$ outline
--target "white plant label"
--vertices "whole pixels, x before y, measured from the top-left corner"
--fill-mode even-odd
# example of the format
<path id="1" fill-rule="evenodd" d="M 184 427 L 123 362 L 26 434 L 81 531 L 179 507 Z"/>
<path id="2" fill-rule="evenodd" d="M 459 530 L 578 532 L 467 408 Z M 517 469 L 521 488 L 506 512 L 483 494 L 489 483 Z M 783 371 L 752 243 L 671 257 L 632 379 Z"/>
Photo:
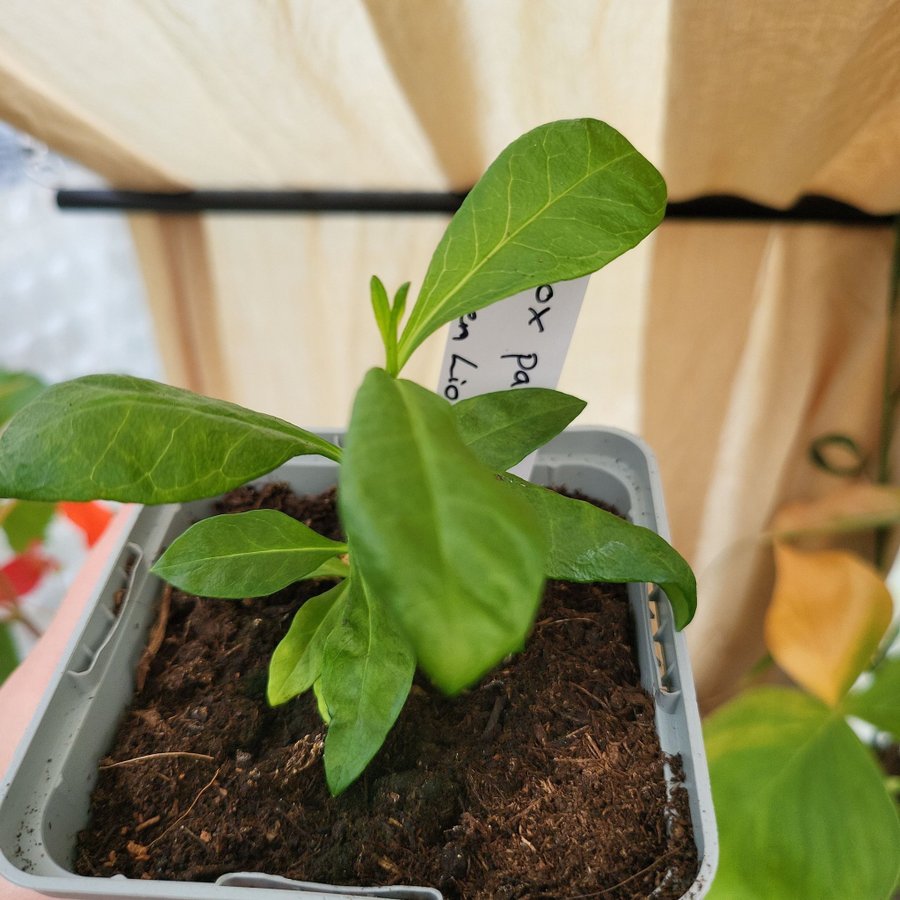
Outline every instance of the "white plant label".
<path id="1" fill-rule="evenodd" d="M 478 311 L 461 316 L 450 324 L 438 392 L 452 402 L 484 393 L 526 386 L 532 387 L 555 388 L 558 383 L 590 275 L 575 280 L 543 285 L 517 294 Z"/>
<path id="2" fill-rule="evenodd" d="M 555 388 L 558 383 L 590 276 L 541 286 L 517 294 L 478 311 L 461 316 L 450 324 L 438 390 L 441 395 L 452 402 L 489 392 L 524 387 Z M 518 475 L 531 470 L 530 457 L 513 469 Z"/>

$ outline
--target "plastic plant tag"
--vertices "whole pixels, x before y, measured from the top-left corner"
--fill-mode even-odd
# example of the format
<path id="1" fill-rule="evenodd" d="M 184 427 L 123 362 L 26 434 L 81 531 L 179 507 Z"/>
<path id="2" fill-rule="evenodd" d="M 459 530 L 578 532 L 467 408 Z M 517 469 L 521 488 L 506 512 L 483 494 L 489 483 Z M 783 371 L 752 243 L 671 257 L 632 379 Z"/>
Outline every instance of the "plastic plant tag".
<path id="1" fill-rule="evenodd" d="M 573 280 L 541 285 L 514 295 L 478 311 L 461 316 L 450 324 L 438 390 L 447 399 L 453 402 L 485 393 L 520 387 L 556 388 L 565 361 L 590 275 Z M 534 458 L 533 454 L 515 466 L 512 472 L 526 479 L 530 473 Z"/>

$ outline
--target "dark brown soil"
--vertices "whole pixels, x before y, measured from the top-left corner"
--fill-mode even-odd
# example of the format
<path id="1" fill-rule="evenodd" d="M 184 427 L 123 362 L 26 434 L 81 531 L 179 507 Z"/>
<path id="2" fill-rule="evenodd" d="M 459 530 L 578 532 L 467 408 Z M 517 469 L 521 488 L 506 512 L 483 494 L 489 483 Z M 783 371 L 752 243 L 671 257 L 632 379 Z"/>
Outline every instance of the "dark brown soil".
<path id="1" fill-rule="evenodd" d="M 328 795 L 321 763 L 323 725 L 309 696 L 273 710 L 264 701 L 267 659 L 301 602 L 322 586 L 296 585 L 268 599 L 241 601 L 200 600 L 172 590 L 161 646 L 148 664 L 149 676 L 126 715 L 98 778 L 89 827 L 79 835 L 75 867 L 78 874 L 161 879 L 212 880 L 229 871 L 262 871 L 300 880 L 342 884 L 419 884 L 439 887 L 448 898 L 678 898 L 692 884 L 698 866 L 684 790 L 668 796 L 651 700 L 640 688 L 626 593 L 621 587 L 551 583 L 527 649 L 466 695 L 449 701 L 418 682 L 386 744 L 360 780 L 336 800 Z M 227 501 L 230 511 L 264 504 L 281 508 L 327 534 L 338 536 L 331 495 L 299 501 L 277 485 L 259 494 L 244 488 Z"/>

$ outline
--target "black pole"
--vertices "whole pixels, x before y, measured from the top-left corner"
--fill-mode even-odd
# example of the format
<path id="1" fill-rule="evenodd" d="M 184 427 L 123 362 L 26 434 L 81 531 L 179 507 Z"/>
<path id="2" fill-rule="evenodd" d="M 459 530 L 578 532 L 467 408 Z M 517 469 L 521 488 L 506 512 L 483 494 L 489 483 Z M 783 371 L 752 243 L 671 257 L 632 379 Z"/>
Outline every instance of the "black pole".
<path id="1" fill-rule="evenodd" d="M 244 213 L 436 213 L 453 214 L 462 202 L 466 193 L 434 192 L 322 191 L 287 190 L 279 191 L 239 190 L 202 190 L 180 193 L 159 193 L 113 190 L 59 190 L 56 201 L 61 209 L 98 210 L 184 214 L 211 212 Z"/>
<path id="2" fill-rule="evenodd" d="M 305 191 L 301 190 L 202 190 L 178 193 L 163 193 L 100 189 L 85 190 L 61 190 L 57 192 L 57 204 L 63 210 L 141 212 L 172 214 L 227 213 L 284 213 L 425 214 L 453 214 L 459 207 L 468 192 Z M 666 217 L 670 220 L 698 220 L 752 222 L 796 222 L 864 226 L 891 226 L 896 214 L 873 214 L 832 198 L 819 195 L 806 195 L 788 209 L 778 209 L 732 195 L 715 195 L 668 203 Z"/>

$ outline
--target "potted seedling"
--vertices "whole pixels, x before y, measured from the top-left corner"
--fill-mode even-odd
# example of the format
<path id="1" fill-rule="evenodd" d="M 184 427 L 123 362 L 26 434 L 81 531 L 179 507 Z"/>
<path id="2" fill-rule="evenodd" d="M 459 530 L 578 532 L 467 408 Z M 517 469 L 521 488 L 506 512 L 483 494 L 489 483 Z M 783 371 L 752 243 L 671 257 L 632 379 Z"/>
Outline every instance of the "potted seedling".
<path id="1" fill-rule="evenodd" d="M 555 391 L 524 387 L 474 397 L 456 404 L 400 376 L 413 351 L 442 325 L 523 290 L 588 274 L 637 244 L 661 221 L 666 188 L 659 173 L 613 128 L 593 120 L 572 120 L 540 126 L 512 143 L 485 173 L 451 222 L 433 257 L 416 301 L 404 321 L 409 284 L 390 297 L 378 278 L 371 283 L 372 306 L 385 349 L 385 366 L 368 371 L 356 396 L 346 436 L 325 436 L 234 405 L 136 378 L 96 375 L 52 387 L 17 416 L 0 439 L 0 495 L 39 499 L 108 499 L 145 504 L 186 504 L 233 490 L 299 457 L 321 458 L 338 483 L 337 504 L 342 534 L 326 536 L 276 509 L 255 509 L 205 518 L 178 534 L 153 532 L 162 555 L 132 564 L 128 578 L 158 584 L 157 575 L 182 592 L 237 601 L 273 595 L 300 581 L 309 592 L 270 658 L 265 695 L 272 706 L 288 705 L 312 691 L 323 724 L 321 741 L 303 744 L 304 771 L 312 758 L 335 803 L 367 781 L 367 768 L 382 747 L 410 695 L 434 688 L 450 698 L 464 695 L 522 651 L 533 628 L 546 580 L 656 584 L 666 593 L 659 605 L 661 620 L 680 629 L 691 619 L 696 601 L 695 580 L 687 564 L 660 534 L 599 508 L 509 474 L 508 469 L 552 439 L 563 454 L 581 453 L 579 439 L 567 450 L 562 432 L 585 404 Z M 104 637 L 79 673 L 92 674 L 107 645 Z M 680 673 L 675 693 L 693 702 L 688 673 Z M 216 885 L 220 897 L 248 882 L 232 880 Z M 384 896 L 436 896 L 422 888 Z M 139 857 L 149 844 L 134 840 L 128 852 Z M 148 882 L 135 883 L 133 896 L 148 896 Z M 613 438 L 618 456 L 630 452 Z M 238 758 L 249 767 L 252 753 Z"/>

